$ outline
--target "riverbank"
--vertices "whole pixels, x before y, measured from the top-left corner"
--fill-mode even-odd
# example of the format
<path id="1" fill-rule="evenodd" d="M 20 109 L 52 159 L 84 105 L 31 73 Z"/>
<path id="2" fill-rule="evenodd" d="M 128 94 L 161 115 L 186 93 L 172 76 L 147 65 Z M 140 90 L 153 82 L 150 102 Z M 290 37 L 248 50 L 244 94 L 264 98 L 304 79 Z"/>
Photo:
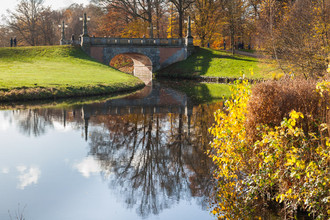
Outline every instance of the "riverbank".
<path id="1" fill-rule="evenodd" d="M 225 83 L 234 81 L 236 79 L 241 78 L 244 74 L 244 77 L 252 80 L 259 79 L 270 79 L 279 72 L 278 69 L 271 59 L 261 59 L 254 57 L 241 55 L 237 54 L 233 55 L 230 53 L 225 51 L 221 51 L 204 48 L 198 48 L 197 51 L 186 60 L 174 64 L 157 72 L 156 77 L 182 78 L 187 79 L 196 79 L 202 81 L 207 81 Z"/>
<path id="2" fill-rule="evenodd" d="M 1 48 L 0 49 L 0 102 L 63 98 L 110 94 L 115 93 L 132 91 L 143 87 L 144 83 L 135 77 L 121 72 L 110 67 L 97 62 L 90 58 L 79 47 L 65 46 L 43 46 L 41 47 Z"/>

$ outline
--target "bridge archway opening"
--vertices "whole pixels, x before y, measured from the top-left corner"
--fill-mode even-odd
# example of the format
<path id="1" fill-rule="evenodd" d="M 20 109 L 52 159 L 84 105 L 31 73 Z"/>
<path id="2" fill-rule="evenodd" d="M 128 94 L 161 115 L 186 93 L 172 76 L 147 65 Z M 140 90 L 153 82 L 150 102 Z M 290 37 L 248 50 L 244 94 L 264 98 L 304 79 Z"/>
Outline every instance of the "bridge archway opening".
<path id="1" fill-rule="evenodd" d="M 134 67 L 134 63 L 133 61 L 130 57 L 125 55 L 126 54 L 120 54 L 116 56 L 110 61 L 109 65 L 114 68 L 117 69 L 122 72 L 123 72 L 134 75 L 133 74 Z"/>
<path id="2" fill-rule="evenodd" d="M 139 78 L 147 85 L 152 85 L 152 61 L 145 55 L 137 53 L 124 53 L 116 56 L 110 61 L 110 65 L 119 70 L 125 72 L 129 73 Z"/>

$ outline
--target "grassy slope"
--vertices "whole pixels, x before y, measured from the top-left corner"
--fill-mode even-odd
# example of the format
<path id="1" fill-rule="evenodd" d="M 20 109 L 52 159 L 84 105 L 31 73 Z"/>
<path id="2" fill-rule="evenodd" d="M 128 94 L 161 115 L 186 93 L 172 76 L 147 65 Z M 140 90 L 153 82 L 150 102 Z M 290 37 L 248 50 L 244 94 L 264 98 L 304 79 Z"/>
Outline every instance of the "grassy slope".
<path id="1" fill-rule="evenodd" d="M 199 48 L 196 52 L 186 60 L 179 62 L 168 67 L 156 73 L 156 76 L 183 77 L 188 78 L 192 78 L 198 76 L 213 77 L 217 77 L 240 78 L 244 73 L 247 78 L 270 78 L 272 72 L 276 70 L 272 64 L 268 63 L 270 61 L 264 60 L 259 60 L 255 58 L 239 55 L 232 55 L 226 52 L 203 48 Z M 251 70 L 255 73 L 251 76 Z"/>
<path id="2" fill-rule="evenodd" d="M 90 58 L 79 48 L 68 46 L 46 46 L 44 47 L 1 48 L 0 49 L 0 100 L 10 100 L 60 97 L 88 95 L 103 94 L 133 89 L 142 86 L 142 82 L 138 79 L 130 75 L 118 71 L 108 66 L 96 62 Z"/>

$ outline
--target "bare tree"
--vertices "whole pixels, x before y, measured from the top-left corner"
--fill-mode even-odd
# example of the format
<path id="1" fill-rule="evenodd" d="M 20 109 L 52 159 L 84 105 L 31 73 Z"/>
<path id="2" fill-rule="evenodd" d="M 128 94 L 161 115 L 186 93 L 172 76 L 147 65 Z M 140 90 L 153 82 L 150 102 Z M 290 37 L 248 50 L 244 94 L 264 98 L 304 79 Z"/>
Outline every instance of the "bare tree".
<path id="1" fill-rule="evenodd" d="M 45 8 L 44 10 L 40 12 L 40 15 L 38 23 L 38 34 L 39 44 L 46 45 L 54 45 L 56 41 L 56 29 L 55 29 L 57 25 L 56 20 L 58 17 L 58 12 L 54 11 L 49 8 Z"/>
<path id="2" fill-rule="evenodd" d="M 62 11 L 62 18 L 61 18 L 68 26 L 66 30 L 66 33 L 73 35 L 78 36 L 82 34 L 82 23 L 79 19 L 79 17 L 82 17 L 85 11 L 85 9 L 83 5 L 81 4 L 72 4 L 67 8 Z M 88 15 L 89 16 L 90 16 L 89 12 Z M 88 25 L 89 27 L 92 25 Z"/>
<path id="3" fill-rule="evenodd" d="M 0 47 L 8 47 L 10 44 L 10 39 L 13 35 L 12 31 L 7 27 L 3 25 L 1 26 L 0 27 Z"/>
<path id="4" fill-rule="evenodd" d="M 33 46 L 37 45 L 38 33 L 37 26 L 38 21 L 40 18 L 41 13 L 44 9 L 43 5 L 43 0 L 21 0 L 19 4 L 17 6 L 15 11 L 13 13 L 12 11 L 8 11 L 9 17 L 8 24 L 10 28 L 16 31 L 20 34 L 24 41 L 26 41 L 29 45 Z"/>

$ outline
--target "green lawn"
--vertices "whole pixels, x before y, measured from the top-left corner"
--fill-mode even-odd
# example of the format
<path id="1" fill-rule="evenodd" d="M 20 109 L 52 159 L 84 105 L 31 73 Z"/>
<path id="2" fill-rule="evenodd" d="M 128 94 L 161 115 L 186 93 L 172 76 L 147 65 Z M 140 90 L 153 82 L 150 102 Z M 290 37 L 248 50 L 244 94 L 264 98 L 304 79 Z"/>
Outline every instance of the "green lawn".
<path id="1" fill-rule="evenodd" d="M 248 78 L 271 78 L 273 73 L 277 71 L 276 70 L 275 66 L 271 61 L 262 59 L 262 60 L 255 58 L 246 56 L 238 55 L 232 55 L 227 52 L 203 48 L 199 48 L 195 53 L 186 60 L 176 63 L 156 73 L 156 76 L 177 77 L 189 78 L 193 78 L 198 76 L 213 77 L 217 77 L 240 78 L 243 74 Z M 251 76 L 251 71 L 254 73 Z"/>
<path id="2" fill-rule="evenodd" d="M 90 95 L 111 93 L 119 91 L 130 90 L 142 86 L 142 82 L 138 79 L 128 74 L 123 73 L 103 64 L 98 63 L 90 58 L 79 48 L 68 46 L 46 46 L 44 47 L 1 48 L 0 49 L 0 100 L 6 100 L 5 95 L 9 100 L 21 99 L 31 99 L 38 98 L 36 93 L 41 93 L 39 98 Z"/>

